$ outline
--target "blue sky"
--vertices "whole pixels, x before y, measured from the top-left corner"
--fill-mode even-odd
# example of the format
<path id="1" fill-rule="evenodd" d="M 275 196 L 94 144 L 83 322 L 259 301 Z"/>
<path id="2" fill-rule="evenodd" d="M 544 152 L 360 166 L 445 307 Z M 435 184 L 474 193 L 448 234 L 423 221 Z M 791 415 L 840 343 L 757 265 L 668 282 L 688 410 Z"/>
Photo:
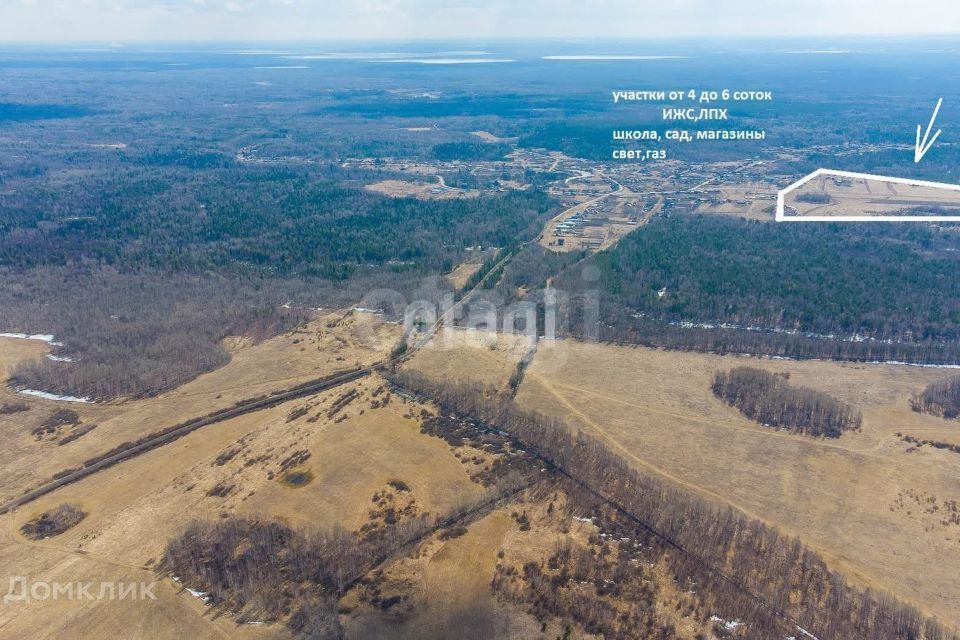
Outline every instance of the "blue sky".
<path id="1" fill-rule="evenodd" d="M 953 0 L 719 0 L 384 0 L 0 0 L 0 41 L 87 41 L 190 40 L 269 41 L 347 39 L 425 39 L 562 37 L 567 38 L 653 38 L 703 36 L 730 37 L 792 35 L 960 33 L 960 2 Z"/>

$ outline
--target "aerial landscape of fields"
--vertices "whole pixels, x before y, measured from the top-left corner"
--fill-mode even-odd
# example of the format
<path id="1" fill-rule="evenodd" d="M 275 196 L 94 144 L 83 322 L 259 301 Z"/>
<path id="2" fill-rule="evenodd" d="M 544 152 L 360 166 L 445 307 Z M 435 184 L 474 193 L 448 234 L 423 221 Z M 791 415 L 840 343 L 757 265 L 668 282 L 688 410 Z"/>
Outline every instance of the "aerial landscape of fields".
<path id="1" fill-rule="evenodd" d="M 0 2 L 0 515 L 0 639 L 308 639 L 959 640 L 960 636 L 960 232 L 957 47 L 960 12 L 948 2 L 923 0 L 912 10 L 800 0 L 795 8 L 739 0 L 646 10 L 620 0 L 589 6 L 401 0 L 393 2 L 102 2 Z"/>

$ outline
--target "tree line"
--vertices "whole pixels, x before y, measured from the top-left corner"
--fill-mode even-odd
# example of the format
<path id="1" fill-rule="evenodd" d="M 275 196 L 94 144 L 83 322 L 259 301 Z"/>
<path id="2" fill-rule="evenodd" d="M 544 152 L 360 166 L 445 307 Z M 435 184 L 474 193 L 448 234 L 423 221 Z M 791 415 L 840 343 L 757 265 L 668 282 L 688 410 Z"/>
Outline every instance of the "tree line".
<path id="1" fill-rule="evenodd" d="M 470 416 L 511 435 L 577 484 L 632 518 L 670 547 L 681 561 L 673 565 L 680 575 L 697 581 L 699 588 L 721 595 L 731 605 L 767 611 L 770 628 L 752 630 L 757 638 L 779 637 L 784 624 L 797 625 L 820 639 L 869 638 L 876 640 L 954 640 L 956 636 L 917 610 L 883 593 L 852 587 L 815 552 L 765 524 L 729 508 L 720 508 L 653 476 L 641 473 L 608 448 L 604 442 L 581 431 L 575 432 L 561 421 L 520 410 L 510 398 L 477 384 L 458 384 L 430 378 L 418 372 L 403 371 L 387 373 L 395 384 L 435 400 L 443 409 Z M 730 615 L 748 615 L 750 611 L 731 610 Z"/>

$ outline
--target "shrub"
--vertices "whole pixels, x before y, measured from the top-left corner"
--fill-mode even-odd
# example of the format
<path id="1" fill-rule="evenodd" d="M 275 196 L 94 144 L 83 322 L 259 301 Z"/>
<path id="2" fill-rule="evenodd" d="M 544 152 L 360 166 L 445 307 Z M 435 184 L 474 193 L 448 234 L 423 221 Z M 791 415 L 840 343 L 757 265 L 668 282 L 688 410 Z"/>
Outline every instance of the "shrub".
<path id="1" fill-rule="evenodd" d="M 52 510 L 41 514 L 21 527 L 22 533 L 29 538 L 38 540 L 58 535 L 68 530 L 76 525 L 86 517 L 87 513 L 75 505 L 65 503 Z"/>
<path id="2" fill-rule="evenodd" d="M 3 403 L 0 407 L 0 415 L 6 415 L 16 413 L 29 411 L 29 407 L 27 404 L 20 402 L 16 402 L 12 403 Z"/>

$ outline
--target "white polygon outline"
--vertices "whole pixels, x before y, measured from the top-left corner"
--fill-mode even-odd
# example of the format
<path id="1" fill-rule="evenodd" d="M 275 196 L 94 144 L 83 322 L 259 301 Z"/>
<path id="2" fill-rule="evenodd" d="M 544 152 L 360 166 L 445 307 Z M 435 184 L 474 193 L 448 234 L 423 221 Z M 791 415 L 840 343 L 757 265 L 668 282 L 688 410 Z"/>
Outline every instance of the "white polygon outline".
<path id="1" fill-rule="evenodd" d="M 922 215 L 879 215 L 871 216 L 867 215 L 811 216 L 798 215 L 785 217 L 785 195 L 813 179 L 823 175 L 872 180 L 907 185 L 937 188 L 960 192 L 960 185 L 852 172 L 821 168 L 793 183 L 784 189 L 778 192 L 775 220 L 779 222 L 880 222 L 903 221 L 926 222 L 960 222 L 960 215 L 948 216 Z"/>

